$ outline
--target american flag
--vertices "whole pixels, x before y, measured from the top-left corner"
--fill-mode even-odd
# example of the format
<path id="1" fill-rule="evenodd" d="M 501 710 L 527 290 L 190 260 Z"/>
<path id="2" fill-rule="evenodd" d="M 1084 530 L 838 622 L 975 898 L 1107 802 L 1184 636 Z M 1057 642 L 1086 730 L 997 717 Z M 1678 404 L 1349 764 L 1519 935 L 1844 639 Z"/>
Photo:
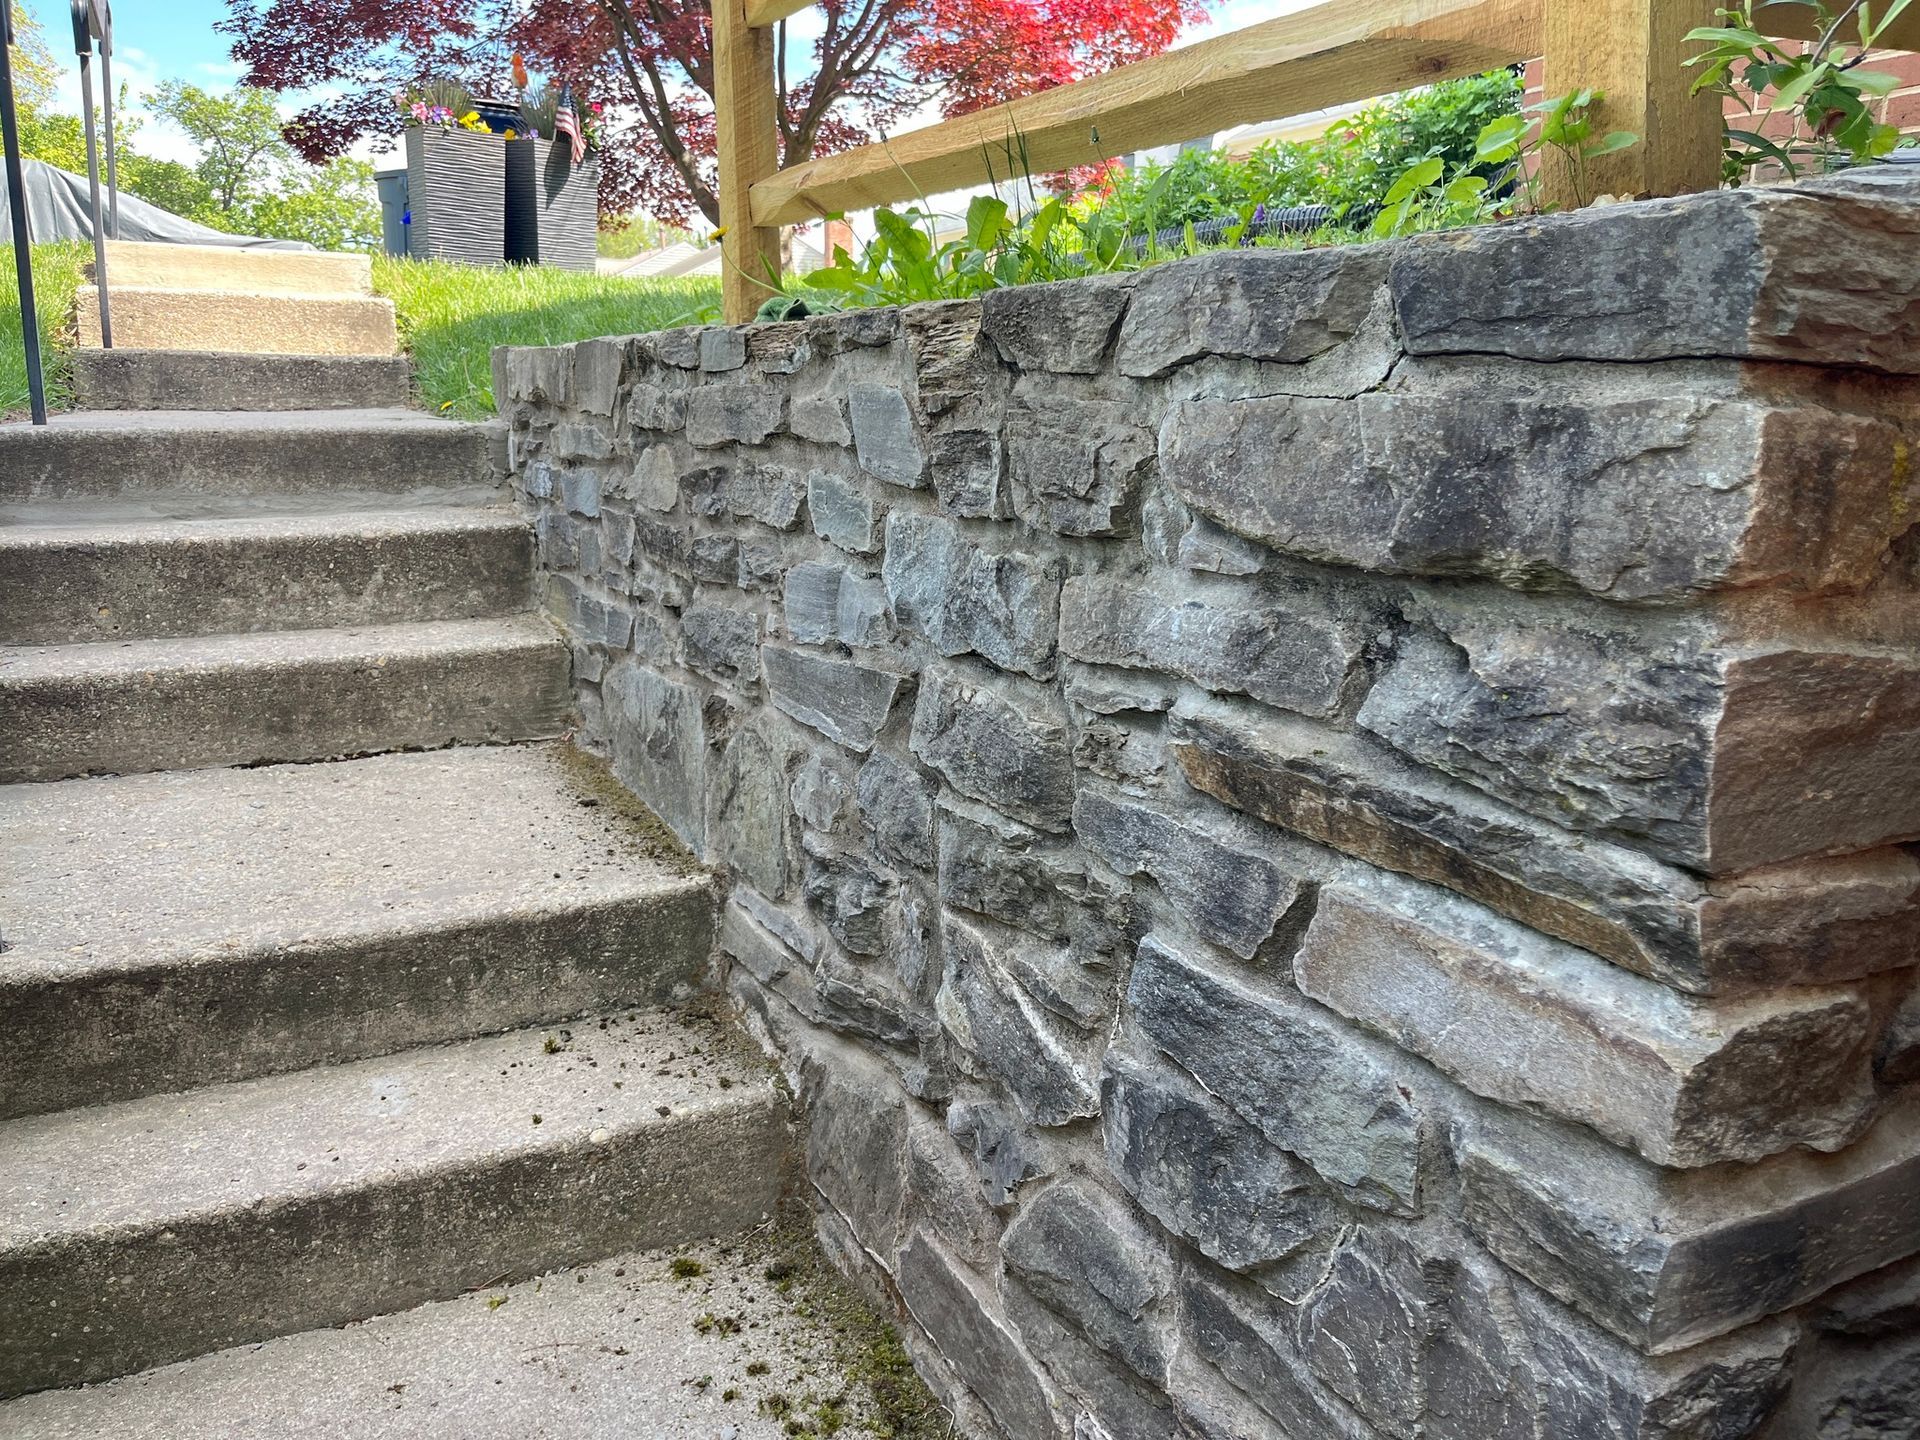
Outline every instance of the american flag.
<path id="1" fill-rule="evenodd" d="M 555 138 L 566 135 L 571 141 L 571 155 L 573 163 L 578 164 L 584 159 L 587 148 L 574 108 L 570 87 L 563 86 L 554 117 Z"/>

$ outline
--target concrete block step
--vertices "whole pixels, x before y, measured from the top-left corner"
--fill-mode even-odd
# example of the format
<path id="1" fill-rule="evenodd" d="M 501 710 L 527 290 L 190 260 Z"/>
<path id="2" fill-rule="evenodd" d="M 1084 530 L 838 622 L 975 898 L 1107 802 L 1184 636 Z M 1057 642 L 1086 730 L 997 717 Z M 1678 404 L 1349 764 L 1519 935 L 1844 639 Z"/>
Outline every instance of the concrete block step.
<path id="1" fill-rule="evenodd" d="M 206 351 L 133 349 L 116 346 L 113 350 L 82 348 L 71 352 L 73 380 L 80 408 L 88 410 L 176 410 L 259 411 L 405 407 L 411 400 L 411 368 L 403 356 L 268 354 L 243 355 Z"/>
<path id="2" fill-rule="evenodd" d="M 0 649 L 0 734 L 9 738 L 0 756 L 0 783 L 57 780 L 75 776 L 321 759 L 455 744 L 541 739 L 561 734 L 570 715 L 569 655 L 553 628 L 537 615 L 244 635 Z"/>
<path id="3" fill-rule="evenodd" d="M 444 508 L 248 518 L 0 527 L 0 645 L 41 645 L 287 630 L 507 615 L 527 610 L 532 601 L 532 540 L 526 520 L 511 508 Z"/>
<path id="4" fill-rule="evenodd" d="M 263 295 L 329 294 L 366 296 L 373 294 L 371 257 L 366 254 L 248 248 L 230 246 L 107 241 L 108 285 L 245 292 Z M 97 279 L 90 260 L 87 271 L 89 279 Z"/>
<path id="5" fill-rule="evenodd" d="M 614 1253 L 739 1232 L 776 1206 L 786 1111 L 770 1075 L 733 1057 L 724 1031 L 651 1013 L 621 1014 L 571 1025 L 569 1043 L 541 1028 L 365 1061 L 0 1125 L 0 1397 L 118 1375 L 244 1343 L 364 1318 Z"/>
<path id="6" fill-rule="evenodd" d="M 681 998 L 706 981 L 712 938 L 711 882 L 593 760 L 566 746 L 466 747 L 321 764 L 178 772 L 0 788 L 0 921 L 10 948 L 0 953 L 0 1119 L 17 1117 L 361 1058 L 627 1004 Z"/>
<path id="7" fill-rule="evenodd" d="M 115 346 L 148 349 L 285 354 L 294 341 L 302 354 L 392 356 L 398 351 L 394 304 L 383 297 L 348 294 L 260 294 L 236 291 L 128 286 L 116 277 L 109 285 Z M 87 284 L 77 289 L 75 304 L 76 332 L 80 346 L 101 346 L 98 288 Z"/>
<path id="8" fill-rule="evenodd" d="M 371 496 L 425 503 L 504 497 L 504 483 L 496 478 L 490 429 L 483 425 L 452 422 L 407 410 L 341 410 L 263 413 L 150 411 L 88 412 L 62 416 L 46 427 L 0 425 L 0 520 L 25 524 L 50 515 L 57 524 L 70 519 L 58 509 L 78 503 L 136 505 L 155 517 L 185 518 L 237 497 L 281 502 L 280 508 L 339 509 L 348 501 Z"/>
<path id="9" fill-rule="evenodd" d="M 311 1331 L 212 1354 L 118 1381 L 38 1394 L 0 1405 L 0 1433 L 42 1440 L 200 1440 L 240 1434 L 283 1440 L 474 1440 L 480 1436 L 548 1440 L 788 1440 L 785 1411 L 759 1402 L 785 1394 L 797 1419 L 815 1418 L 805 1397 L 834 1398 L 848 1438 L 893 1432 L 862 1411 L 865 1387 L 836 1357 L 826 1316 L 799 1313 L 799 1293 L 784 1295 L 763 1278 L 769 1256 L 756 1245 L 716 1242 L 676 1252 L 642 1251 L 336 1329 Z M 746 1316 L 752 1328 L 744 1337 L 698 1323 L 703 1315 Z M 674 1260 L 696 1260 L 705 1272 L 693 1283 L 673 1277 Z"/>

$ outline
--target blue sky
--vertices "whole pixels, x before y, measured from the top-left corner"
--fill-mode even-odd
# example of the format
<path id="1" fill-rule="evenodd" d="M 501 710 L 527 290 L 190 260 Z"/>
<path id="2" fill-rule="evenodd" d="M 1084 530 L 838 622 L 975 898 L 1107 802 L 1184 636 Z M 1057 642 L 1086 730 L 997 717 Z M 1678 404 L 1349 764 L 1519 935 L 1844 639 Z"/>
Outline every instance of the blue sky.
<path id="1" fill-rule="evenodd" d="M 115 0 L 115 79 L 130 84 L 134 108 L 140 108 L 140 97 L 164 79 L 179 78 L 213 89 L 232 83 L 240 72 L 216 26 L 229 12 L 225 0 Z M 77 75 L 73 69 L 68 0 L 23 0 L 24 8 L 38 20 L 55 54 L 68 62 L 66 105 L 71 111 L 79 108 Z M 1216 4 L 1213 20 L 1188 38 L 1240 27 L 1271 16 L 1303 8 L 1317 0 L 1226 0 Z M 142 150 L 164 158 L 193 159 L 186 140 L 159 121 L 147 120 L 141 135 Z M 790 43 L 802 43 L 808 12 L 801 12 L 790 25 Z"/>

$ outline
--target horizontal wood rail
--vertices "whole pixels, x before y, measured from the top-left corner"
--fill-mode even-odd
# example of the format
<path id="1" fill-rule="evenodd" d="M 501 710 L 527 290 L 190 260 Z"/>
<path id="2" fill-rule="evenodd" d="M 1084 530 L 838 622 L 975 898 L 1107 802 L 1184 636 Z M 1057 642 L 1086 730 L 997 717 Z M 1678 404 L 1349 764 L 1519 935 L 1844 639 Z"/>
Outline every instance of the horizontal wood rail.
<path id="1" fill-rule="evenodd" d="M 1721 116 L 1713 96 L 1691 97 L 1685 32 L 1715 22 L 1715 0 L 1334 0 L 1087 79 L 873 144 L 776 170 L 773 147 L 773 53 L 768 28 L 804 8 L 808 0 L 714 0 L 722 217 L 727 264 L 724 304 L 728 321 L 744 321 L 771 292 L 780 226 L 1029 174 L 1053 172 L 1250 123 L 1362 100 L 1542 56 L 1548 95 L 1589 87 L 1606 92 L 1598 127 L 1632 130 L 1642 143 L 1596 161 L 1587 176 L 1593 193 L 1679 194 L 1718 185 Z M 1757 13 L 1762 28 L 1784 38 L 1812 38 L 1812 10 L 1775 2 Z M 1920 4 L 1885 38 L 1890 45 L 1920 50 Z"/>
<path id="2" fill-rule="evenodd" d="M 751 190 L 754 224 L 788 223 L 983 183 L 992 164 L 1005 179 L 1009 153 L 1036 176 L 1238 125 L 1361 99 L 1486 70 L 1540 53 L 1540 0 L 1334 0 L 1323 5 L 1169 52 L 1120 69 L 882 142 L 804 163 L 757 182 Z"/>

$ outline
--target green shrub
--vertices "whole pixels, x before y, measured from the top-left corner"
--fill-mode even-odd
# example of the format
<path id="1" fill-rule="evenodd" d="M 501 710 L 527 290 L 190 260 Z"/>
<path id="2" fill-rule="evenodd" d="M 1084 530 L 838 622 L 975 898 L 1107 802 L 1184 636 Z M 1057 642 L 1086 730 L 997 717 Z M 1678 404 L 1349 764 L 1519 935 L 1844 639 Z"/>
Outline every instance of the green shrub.
<path id="1" fill-rule="evenodd" d="M 1255 207 L 1284 208 L 1324 203 L 1340 213 L 1381 204 L 1397 178 L 1418 161 L 1437 157 L 1449 174 L 1473 162 L 1477 137 L 1491 121 L 1519 110 L 1523 84 L 1516 70 L 1504 69 L 1439 84 L 1383 101 L 1341 121 L 1313 140 L 1269 142 L 1238 158 L 1216 150 L 1189 150 L 1167 165 L 1149 164 L 1117 175 L 1107 195 L 1082 197 L 1081 213 L 1118 209 L 1143 228 L 1161 230 L 1241 215 Z"/>

